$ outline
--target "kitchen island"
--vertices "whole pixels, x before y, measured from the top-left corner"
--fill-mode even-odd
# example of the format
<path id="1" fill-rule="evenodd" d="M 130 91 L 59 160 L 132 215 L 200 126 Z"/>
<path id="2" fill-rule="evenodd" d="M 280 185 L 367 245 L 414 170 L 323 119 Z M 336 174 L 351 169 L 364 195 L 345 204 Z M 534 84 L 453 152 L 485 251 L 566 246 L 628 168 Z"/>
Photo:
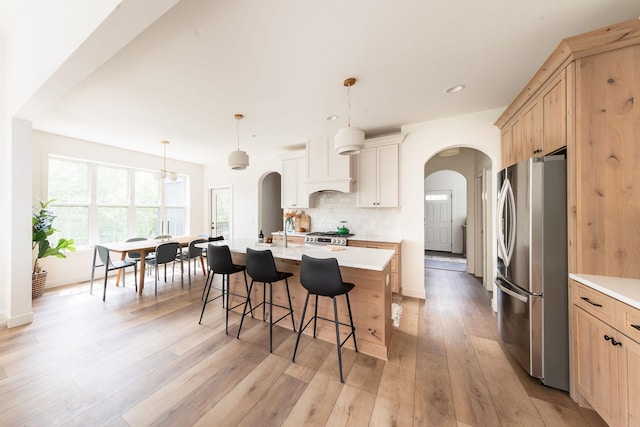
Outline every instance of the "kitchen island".
<path id="1" fill-rule="evenodd" d="M 301 258 L 303 254 L 317 258 L 336 258 L 340 267 L 343 280 L 356 284 L 350 294 L 350 298 L 359 352 L 387 361 L 392 330 L 390 273 L 391 261 L 395 253 L 391 250 L 353 247 L 344 247 L 335 251 L 328 247 L 298 244 L 290 244 L 286 248 L 280 244 L 271 246 L 261 245 L 250 239 L 235 239 L 237 240 L 210 242 L 214 245 L 229 245 L 234 263 L 245 265 L 245 254 L 248 247 L 257 250 L 271 250 L 278 270 L 295 274 L 289 281 L 296 328 L 298 328 L 306 295 L 306 291 L 299 282 Z M 317 327 L 317 338 L 335 344 L 335 327 L 333 322 L 319 321 Z M 318 314 L 323 317 L 333 319 L 333 308 L 329 299 L 320 298 L 318 304 Z M 287 306 L 286 293 L 283 285 L 276 284 L 273 288 L 274 303 Z M 245 294 L 242 275 L 237 274 L 231 276 L 230 284 L 232 292 Z M 346 303 L 342 298 L 338 300 L 339 316 L 342 322 L 348 318 Z M 256 304 L 262 301 L 262 285 L 255 286 L 251 298 Z M 290 322 L 280 322 L 279 326 L 291 328 Z M 303 334 L 312 336 L 313 329 L 308 327 Z M 280 314 L 274 305 L 274 317 L 279 318 Z M 351 340 L 344 346 L 354 349 Z M 344 338 L 348 332 L 345 328 L 342 332 Z M 218 288 L 220 278 L 216 276 Z M 311 298 L 309 311 L 313 302 Z M 241 307 L 235 310 L 241 312 Z"/>

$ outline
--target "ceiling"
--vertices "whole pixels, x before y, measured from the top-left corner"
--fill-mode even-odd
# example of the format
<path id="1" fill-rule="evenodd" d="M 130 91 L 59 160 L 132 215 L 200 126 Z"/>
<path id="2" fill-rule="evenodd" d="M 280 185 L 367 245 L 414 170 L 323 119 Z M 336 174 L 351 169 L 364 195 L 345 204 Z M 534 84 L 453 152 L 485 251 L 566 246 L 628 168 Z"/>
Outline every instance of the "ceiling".
<path id="1" fill-rule="evenodd" d="M 435 1 L 431 0 L 329 0 L 317 1 L 283 0 L 183 0 L 32 123 L 37 129 L 162 156 L 161 140 L 170 140 L 167 157 L 204 164 L 213 155 L 236 148 L 236 112 L 246 116 L 240 123 L 240 146 L 250 154 L 266 150 L 283 150 L 303 144 L 310 137 L 334 133 L 348 122 L 347 90 L 342 80 L 354 76 L 358 81 L 351 89 L 351 122 L 371 136 L 399 132 L 401 125 L 507 106 L 563 38 L 640 16 L 639 0 L 482 0 Z M 467 85 L 464 91 L 448 95 L 444 90 L 456 84 Z M 331 114 L 339 117 L 333 121 L 325 120 Z"/>

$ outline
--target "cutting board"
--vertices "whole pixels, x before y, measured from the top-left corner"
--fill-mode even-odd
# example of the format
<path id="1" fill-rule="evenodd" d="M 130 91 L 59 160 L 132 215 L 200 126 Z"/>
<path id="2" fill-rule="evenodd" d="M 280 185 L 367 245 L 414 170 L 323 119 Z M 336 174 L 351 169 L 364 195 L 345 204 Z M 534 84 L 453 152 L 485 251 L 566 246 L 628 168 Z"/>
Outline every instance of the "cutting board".
<path id="1" fill-rule="evenodd" d="M 298 232 L 306 232 L 310 231 L 310 216 L 306 215 L 304 211 L 301 211 L 300 213 L 296 215 L 295 220 L 295 230 Z"/>

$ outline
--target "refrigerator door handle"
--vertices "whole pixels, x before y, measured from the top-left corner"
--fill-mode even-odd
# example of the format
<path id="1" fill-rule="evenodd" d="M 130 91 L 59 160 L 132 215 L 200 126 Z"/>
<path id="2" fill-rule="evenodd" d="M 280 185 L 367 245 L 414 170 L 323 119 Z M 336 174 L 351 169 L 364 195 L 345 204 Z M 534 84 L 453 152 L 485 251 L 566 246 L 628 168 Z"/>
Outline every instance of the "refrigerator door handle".
<path id="1" fill-rule="evenodd" d="M 505 198 L 506 186 L 507 180 L 503 184 L 498 196 L 498 205 L 497 209 L 498 215 L 498 255 L 503 261 L 507 265 L 505 241 L 504 224 L 505 226 L 505 214 L 504 210 Z"/>
<path id="2" fill-rule="evenodd" d="M 518 292 L 514 289 L 509 288 L 505 286 L 506 282 L 499 278 L 496 278 L 495 282 L 498 287 L 506 294 L 524 303 L 528 303 L 529 299 L 529 295 L 524 295 Z"/>
<path id="3" fill-rule="evenodd" d="M 510 263 L 511 257 L 512 257 L 515 245 L 516 221 L 516 212 L 515 199 L 510 181 L 506 180 L 507 184 L 506 201 L 510 216 L 509 218 L 510 222 L 509 227 L 509 236 L 507 242 L 507 267 Z"/>
<path id="4" fill-rule="evenodd" d="M 513 254 L 515 240 L 516 220 L 515 199 L 512 187 L 509 180 L 505 179 L 499 195 L 498 202 L 499 223 L 498 226 L 499 237 L 498 242 L 498 251 L 506 266 L 509 266 L 511 258 Z M 508 236 L 505 236 L 505 218 L 508 223 Z"/>

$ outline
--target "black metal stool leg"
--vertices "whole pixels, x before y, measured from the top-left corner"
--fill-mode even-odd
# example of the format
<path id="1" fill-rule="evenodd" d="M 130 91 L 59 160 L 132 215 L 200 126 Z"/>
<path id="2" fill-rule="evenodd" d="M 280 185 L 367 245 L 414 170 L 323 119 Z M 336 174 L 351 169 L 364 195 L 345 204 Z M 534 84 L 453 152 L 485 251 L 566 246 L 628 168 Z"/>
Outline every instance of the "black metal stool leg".
<path id="1" fill-rule="evenodd" d="M 223 275 L 223 300 L 224 298 L 224 294 L 226 294 L 225 321 L 225 332 L 228 336 L 228 328 L 229 306 L 229 274 L 225 274 L 227 275 Z M 224 280 L 226 276 L 226 285 L 224 284 Z"/>
<path id="2" fill-rule="evenodd" d="M 315 340 L 316 337 L 316 328 L 317 324 L 318 302 L 318 296 L 316 293 L 315 298 L 315 303 L 314 322 L 314 331 L 313 336 Z"/>
<path id="3" fill-rule="evenodd" d="M 294 333 L 296 330 L 294 318 L 292 305 L 289 288 L 288 283 L 288 281 L 285 277 L 285 283 L 287 294 L 289 305 L 289 307 L 292 323 Z"/>
<path id="4" fill-rule="evenodd" d="M 308 291 L 307 293 L 303 309 L 302 316 L 296 340 L 296 342 L 292 359 L 292 362 L 295 362 L 295 358 L 297 351 L 301 334 L 302 334 L 304 328 L 304 324 L 305 316 L 310 295 Z"/>
<path id="5" fill-rule="evenodd" d="M 273 285 L 269 281 L 269 305 L 270 311 L 269 332 L 269 341 L 270 353 L 272 353 L 272 340 L 273 318 L 273 304 L 272 291 Z"/>
<path id="6" fill-rule="evenodd" d="M 251 291 L 253 287 L 254 281 L 252 280 L 250 285 L 249 285 L 247 297 L 243 310 L 243 314 L 242 315 L 241 320 L 237 334 L 237 339 L 239 339 L 240 334 L 244 319 L 247 312 L 247 306 L 251 307 L 250 297 Z"/>
<path id="7" fill-rule="evenodd" d="M 336 299 L 334 296 L 332 299 L 333 301 L 335 321 L 336 337 L 337 348 L 339 365 L 340 379 L 341 382 L 344 383 L 342 371 L 342 362 L 341 343 L 340 336 L 339 323 L 337 305 Z"/>
<path id="8" fill-rule="evenodd" d="M 355 327 L 353 323 L 352 314 L 351 310 L 349 296 L 347 292 L 345 295 L 347 303 L 348 311 L 350 322 L 352 333 L 352 337 L 354 342 L 355 352 L 358 352 L 356 336 L 355 329 Z"/>
<path id="9" fill-rule="evenodd" d="M 207 290 L 205 299 L 204 300 L 203 307 L 200 318 L 199 323 L 200 324 L 203 317 L 204 312 L 207 304 L 209 301 L 209 296 L 212 284 L 213 278 L 213 276 L 212 276 L 207 288 L 207 284 L 205 282 L 205 289 Z M 204 294 L 204 289 L 203 292 Z"/>

